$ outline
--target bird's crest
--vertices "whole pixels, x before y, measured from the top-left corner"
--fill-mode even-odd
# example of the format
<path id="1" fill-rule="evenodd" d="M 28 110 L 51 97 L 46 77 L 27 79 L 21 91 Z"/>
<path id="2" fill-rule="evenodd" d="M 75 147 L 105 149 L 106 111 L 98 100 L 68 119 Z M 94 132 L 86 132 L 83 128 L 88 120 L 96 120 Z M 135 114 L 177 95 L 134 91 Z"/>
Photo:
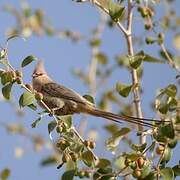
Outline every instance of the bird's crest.
<path id="1" fill-rule="evenodd" d="M 37 64 L 33 72 L 34 76 L 35 75 L 47 74 L 45 70 L 43 61 L 41 59 Z"/>

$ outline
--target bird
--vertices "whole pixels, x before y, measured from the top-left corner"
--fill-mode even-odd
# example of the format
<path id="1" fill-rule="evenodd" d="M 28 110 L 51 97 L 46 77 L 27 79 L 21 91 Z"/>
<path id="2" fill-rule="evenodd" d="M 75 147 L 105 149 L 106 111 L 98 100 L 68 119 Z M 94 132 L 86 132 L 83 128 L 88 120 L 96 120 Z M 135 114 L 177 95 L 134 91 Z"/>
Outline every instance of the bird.
<path id="1" fill-rule="evenodd" d="M 79 94 L 73 90 L 62 85 L 57 83 L 49 77 L 45 69 L 44 64 L 42 60 L 39 60 L 39 61 L 36 65 L 32 75 L 32 83 L 33 89 L 37 92 L 42 94 L 43 95 L 43 99 L 42 100 L 51 111 L 52 109 L 53 115 L 61 116 L 77 114 L 82 113 L 94 116 L 103 118 L 117 123 L 128 122 L 133 124 L 145 126 L 150 128 L 154 127 L 161 122 L 160 120 L 156 120 L 143 118 L 134 117 L 126 115 L 121 115 L 106 111 L 98 109 L 95 105 Z M 38 104 L 43 108 L 45 109 L 44 105 L 40 102 Z M 153 121 L 158 122 L 156 123 L 152 123 Z"/>

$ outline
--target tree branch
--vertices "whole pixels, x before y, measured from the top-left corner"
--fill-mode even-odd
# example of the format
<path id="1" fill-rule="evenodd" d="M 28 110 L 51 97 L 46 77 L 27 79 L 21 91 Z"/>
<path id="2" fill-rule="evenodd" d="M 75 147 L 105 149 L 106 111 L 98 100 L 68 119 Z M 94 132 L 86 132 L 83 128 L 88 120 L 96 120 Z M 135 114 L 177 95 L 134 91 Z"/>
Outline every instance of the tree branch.
<path id="1" fill-rule="evenodd" d="M 107 14 L 109 15 L 109 10 L 102 5 L 98 0 L 80 0 L 77 2 L 90 2 L 94 4 L 102 10 Z M 116 22 L 117 27 L 124 33 L 122 34 L 125 34 L 126 36 L 127 32 L 127 31 L 124 27 L 120 22 Z"/>
<path id="2" fill-rule="evenodd" d="M 128 55 L 132 57 L 134 54 L 133 48 L 132 35 L 132 21 L 133 17 L 132 4 L 132 0 L 128 0 L 128 12 L 127 29 L 127 33 L 125 37 L 126 37 L 127 44 L 128 50 Z M 139 89 L 137 86 L 133 91 L 134 97 L 134 101 L 136 113 L 136 116 L 139 118 L 143 118 L 141 106 L 140 95 Z M 131 72 L 132 77 L 132 81 L 133 85 L 139 83 L 137 72 L 134 68 Z M 140 138 L 140 142 L 141 144 L 145 143 L 146 139 L 146 137 L 141 135 Z M 141 125 L 138 126 L 139 131 L 143 131 L 143 126 Z"/>

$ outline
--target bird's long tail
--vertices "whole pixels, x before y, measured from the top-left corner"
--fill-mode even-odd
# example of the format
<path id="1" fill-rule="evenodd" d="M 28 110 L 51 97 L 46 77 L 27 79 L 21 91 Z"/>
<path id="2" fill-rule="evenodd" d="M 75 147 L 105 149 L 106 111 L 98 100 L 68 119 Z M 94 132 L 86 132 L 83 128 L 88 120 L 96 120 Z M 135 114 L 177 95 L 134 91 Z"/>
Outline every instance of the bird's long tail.
<path id="1" fill-rule="evenodd" d="M 88 114 L 93 115 L 95 116 L 104 118 L 112 121 L 118 123 L 122 123 L 121 121 L 129 122 L 130 123 L 144 126 L 149 127 L 156 127 L 162 122 L 159 120 L 155 120 L 151 119 L 141 118 L 133 117 L 124 115 L 120 115 L 105 111 L 97 109 L 89 108 L 86 110 L 87 115 Z M 152 125 L 152 122 L 156 122 L 154 123 Z"/>

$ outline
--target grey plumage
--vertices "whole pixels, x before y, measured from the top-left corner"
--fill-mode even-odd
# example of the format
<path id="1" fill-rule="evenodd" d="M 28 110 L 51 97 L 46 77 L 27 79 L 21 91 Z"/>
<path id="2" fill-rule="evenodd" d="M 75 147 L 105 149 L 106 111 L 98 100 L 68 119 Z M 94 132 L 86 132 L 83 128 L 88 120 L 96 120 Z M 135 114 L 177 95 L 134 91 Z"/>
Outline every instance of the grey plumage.
<path id="1" fill-rule="evenodd" d="M 115 114 L 110 112 L 103 111 L 96 108 L 95 106 L 80 95 L 74 91 L 62 85 L 55 83 L 47 74 L 44 68 L 43 63 L 41 60 L 37 65 L 32 75 L 33 79 L 32 81 L 33 87 L 36 91 L 42 93 L 43 95 L 43 100 L 46 105 L 51 109 L 52 109 L 55 115 L 68 115 L 76 113 L 84 113 L 99 117 L 102 117 L 109 120 L 119 123 L 121 123 L 121 121 L 129 122 L 135 124 L 139 124 L 144 126 L 151 127 L 156 126 L 151 124 L 151 121 L 155 121 L 156 120 L 146 119 L 142 119 L 134 117 L 127 116 Z M 41 105 L 40 103 L 41 107 L 44 107 Z"/>

